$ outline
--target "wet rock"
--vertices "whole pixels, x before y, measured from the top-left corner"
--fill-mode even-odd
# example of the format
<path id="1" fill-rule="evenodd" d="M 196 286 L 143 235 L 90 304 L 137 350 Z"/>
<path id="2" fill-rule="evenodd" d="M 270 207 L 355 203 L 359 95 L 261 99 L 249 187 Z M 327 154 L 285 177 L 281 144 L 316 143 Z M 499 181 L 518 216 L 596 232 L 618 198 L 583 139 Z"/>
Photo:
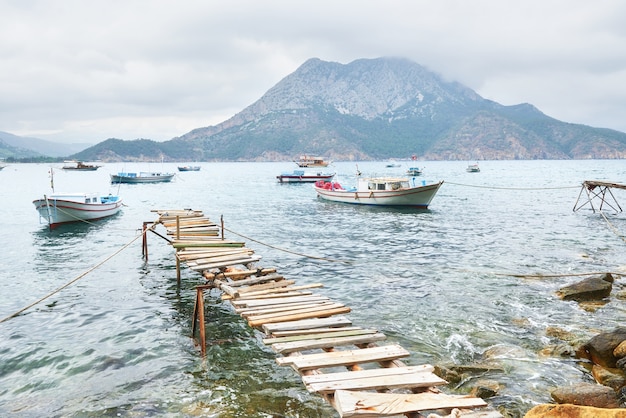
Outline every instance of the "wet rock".
<path id="1" fill-rule="evenodd" d="M 615 390 L 618 390 L 626 384 L 626 377 L 623 371 L 617 368 L 606 368 L 599 365 L 594 365 L 592 369 L 592 374 L 596 382 L 603 385 L 610 387 Z"/>
<path id="2" fill-rule="evenodd" d="M 557 345 L 552 345 L 545 347 L 541 350 L 539 354 L 543 356 L 560 357 L 571 357 L 575 355 L 575 349 L 568 344 L 555 344 Z"/>
<path id="3" fill-rule="evenodd" d="M 500 391 L 502 387 L 498 382 L 491 380 L 478 380 L 473 386 L 471 392 L 471 396 L 475 397 L 479 397 L 483 399 L 487 399 L 496 396 Z"/>
<path id="4" fill-rule="evenodd" d="M 605 409 L 586 406 L 581 406 L 565 404 L 561 405 L 544 404 L 536 406 L 525 414 L 524 418 L 562 418 L 566 417 L 573 418 L 626 418 L 626 410 L 622 409 Z"/>
<path id="5" fill-rule="evenodd" d="M 626 357 L 624 357 L 620 359 L 616 362 L 616 368 L 618 368 L 626 371 Z"/>
<path id="6" fill-rule="evenodd" d="M 620 359 L 626 357 L 626 340 L 624 341 L 623 341 L 613 350 L 613 354 L 616 358 Z"/>
<path id="7" fill-rule="evenodd" d="M 444 365 L 436 365 L 434 369 L 434 374 L 450 383 L 455 383 L 453 384 L 459 383 L 462 379 L 461 375 L 457 372 Z"/>
<path id="8" fill-rule="evenodd" d="M 584 358 L 589 360 L 596 364 L 609 368 L 615 368 L 617 360 L 613 353 L 616 348 L 626 339 L 626 327 L 619 327 L 612 331 L 599 334 L 595 336 L 577 350 L 576 355 L 580 358 Z"/>
<path id="9" fill-rule="evenodd" d="M 619 408 L 620 404 L 617 393 L 612 388 L 598 384 L 584 383 L 580 383 L 566 387 L 559 387 L 551 392 L 552 397 L 558 404 L 569 404 L 585 406 L 592 406 L 598 408 Z"/>
<path id="10" fill-rule="evenodd" d="M 579 302 L 601 300 L 609 296 L 611 292 L 614 279 L 610 273 L 607 273 L 601 276 L 590 277 L 572 285 L 566 286 L 557 291 L 557 295 L 564 300 L 574 300 Z"/>

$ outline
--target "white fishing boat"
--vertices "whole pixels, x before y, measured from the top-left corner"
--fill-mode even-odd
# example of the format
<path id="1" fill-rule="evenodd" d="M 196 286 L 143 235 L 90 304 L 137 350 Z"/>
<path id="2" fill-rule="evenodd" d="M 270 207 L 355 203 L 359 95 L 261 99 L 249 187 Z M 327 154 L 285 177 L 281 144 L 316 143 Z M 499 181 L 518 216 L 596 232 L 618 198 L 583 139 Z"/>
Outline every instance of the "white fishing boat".
<path id="1" fill-rule="evenodd" d="M 147 183 L 170 182 L 176 174 L 174 173 L 150 172 L 141 172 L 137 173 L 133 172 L 118 172 L 120 173 L 110 175 L 111 183 Z"/>
<path id="2" fill-rule="evenodd" d="M 291 172 L 284 172 L 277 176 L 276 177 L 280 183 L 313 183 L 317 181 L 324 180 L 329 180 L 334 177 L 335 173 L 312 172 L 303 170 L 294 170 Z"/>
<path id="3" fill-rule="evenodd" d="M 49 224 L 49 228 L 54 228 L 60 224 L 83 221 L 92 221 L 112 216 L 116 214 L 121 210 L 122 204 L 122 199 L 118 196 L 110 195 L 101 195 L 97 193 L 55 193 L 33 201 L 35 207 L 39 214 L 40 219 Z"/>
<path id="4" fill-rule="evenodd" d="M 77 161 L 71 160 L 73 161 L 65 161 L 64 164 L 65 164 L 62 168 L 63 170 L 72 171 L 95 171 L 102 166 L 99 165 L 87 164 L 81 161 Z"/>
<path id="5" fill-rule="evenodd" d="M 407 175 L 410 176 L 421 176 L 423 173 L 423 169 L 418 167 L 410 167 L 407 171 Z"/>
<path id="6" fill-rule="evenodd" d="M 326 167 L 331 163 L 323 159 L 325 158 L 314 156 L 316 157 L 305 155 L 301 155 L 297 161 L 295 161 L 298 166 L 303 168 L 312 167 Z"/>
<path id="7" fill-rule="evenodd" d="M 202 166 L 192 166 L 186 165 L 188 166 L 178 166 L 178 170 L 181 172 L 192 171 L 200 171 L 201 167 Z"/>
<path id="8" fill-rule="evenodd" d="M 480 172 L 480 168 L 478 164 L 478 163 L 474 164 L 469 164 L 467 168 L 466 169 L 467 172 L 474 173 Z"/>
<path id="9" fill-rule="evenodd" d="M 358 178 L 356 187 L 345 188 L 336 182 L 326 182 L 322 181 L 316 182 L 314 186 L 319 198 L 331 201 L 351 204 L 385 206 L 409 207 L 418 208 L 427 208 L 430 203 L 443 183 L 443 180 L 436 183 L 428 184 L 424 181 L 418 182 L 413 178 L 378 177 L 380 178 Z"/>

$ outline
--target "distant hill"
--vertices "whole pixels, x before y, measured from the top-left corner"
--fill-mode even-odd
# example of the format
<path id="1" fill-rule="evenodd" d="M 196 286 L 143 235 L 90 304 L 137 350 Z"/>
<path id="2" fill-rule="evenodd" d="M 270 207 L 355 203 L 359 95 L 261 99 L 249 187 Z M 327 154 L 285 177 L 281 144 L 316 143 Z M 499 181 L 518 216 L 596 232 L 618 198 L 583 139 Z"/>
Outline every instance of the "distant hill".
<path id="1" fill-rule="evenodd" d="M 0 131 L 0 158 L 6 158 L 10 157 L 17 158 L 24 158 L 45 156 L 56 157 L 63 157 L 80 151 L 88 147 L 88 144 L 63 144 L 30 137 L 23 137 Z"/>
<path id="2" fill-rule="evenodd" d="M 580 159 L 626 158 L 626 134 L 618 131 L 562 122 L 548 116 L 530 104 L 505 106 L 483 98 L 472 90 L 458 83 L 444 81 L 440 76 L 409 60 L 397 58 L 360 59 L 345 65 L 313 58 L 309 60 L 269 90 L 258 100 L 231 118 L 218 125 L 200 128 L 166 142 L 157 142 L 146 139 L 131 141 L 109 139 L 70 157 L 83 160 L 126 161 L 188 160 L 267 161 L 291 160 L 301 154 L 321 155 L 333 160 L 378 160 L 390 158 L 406 158 L 413 155 L 426 160 Z"/>

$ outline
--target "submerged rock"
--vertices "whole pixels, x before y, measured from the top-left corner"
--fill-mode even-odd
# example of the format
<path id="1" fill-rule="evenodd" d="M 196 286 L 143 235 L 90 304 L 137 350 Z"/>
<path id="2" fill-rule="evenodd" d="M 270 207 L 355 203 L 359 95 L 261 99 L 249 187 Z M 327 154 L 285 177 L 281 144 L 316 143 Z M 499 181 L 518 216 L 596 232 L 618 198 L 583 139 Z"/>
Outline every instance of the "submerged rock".
<path id="1" fill-rule="evenodd" d="M 574 300 L 580 302 L 601 300 L 609 296 L 612 290 L 613 277 L 609 272 L 601 276 L 590 277 L 572 285 L 566 286 L 557 291 L 557 295 L 564 300 Z"/>
<path id="2" fill-rule="evenodd" d="M 534 407 L 525 414 L 524 418 L 561 418 L 565 417 L 576 418 L 626 418 L 626 410 L 622 409 L 605 409 L 587 406 L 582 406 L 566 404 L 561 405 L 543 404 Z"/>
<path id="3" fill-rule="evenodd" d="M 569 404 L 585 406 L 591 406 L 599 408 L 619 408 L 620 404 L 617 393 L 612 388 L 598 384 L 584 383 L 580 383 L 570 386 L 557 388 L 550 393 L 552 397 L 558 404 Z"/>
<path id="4" fill-rule="evenodd" d="M 587 359 L 594 363 L 607 368 L 615 368 L 618 359 L 614 356 L 614 351 L 622 342 L 626 340 L 626 327 L 619 327 L 612 331 L 599 334 L 595 336 L 585 344 L 580 347 L 577 351 L 577 357 Z"/>

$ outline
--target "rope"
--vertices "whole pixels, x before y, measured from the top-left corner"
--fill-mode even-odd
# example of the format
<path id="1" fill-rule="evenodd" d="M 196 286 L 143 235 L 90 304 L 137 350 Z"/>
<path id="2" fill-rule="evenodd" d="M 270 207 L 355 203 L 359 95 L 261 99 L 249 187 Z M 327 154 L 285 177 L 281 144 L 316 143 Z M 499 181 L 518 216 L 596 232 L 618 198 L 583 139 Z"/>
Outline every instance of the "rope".
<path id="1" fill-rule="evenodd" d="M 480 188 L 490 189 L 503 190 L 530 190 L 528 191 L 537 190 L 551 190 L 562 189 L 579 188 L 579 185 L 575 186 L 548 187 L 534 188 L 529 188 L 507 187 L 483 186 L 467 184 L 457 183 L 446 181 L 446 184 L 450 184 L 460 186 Z"/>
<path id="2" fill-rule="evenodd" d="M 616 236 L 623 240 L 622 241 L 626 242 L 626 238 L 624 236 L 620 235 L 618 229 L 613 226 L 606 216 L 602 211 L 599 211 L 599 212 L 606 222 L 608 226 Z"/>
<path id="3" fill-rule="evenodd" d="M 148 230 L 147 228 L 146 230 L 126 244 L 121 248 L 111 255 L 102 261 L 92 267 L 75 278 L 34 302 L 23 308 L 4 318 L 0 320 L 0 324 L 14 317 L 36 305 L 47 299 L 62 290 L 69 286 L 93 271 L 111 259 L 129 246 L 139 238 L 143 236 Z"/>
<path id="4" fill-rule="evenodd" d="M 270 248 L 280 251 L 308 258 L 326 261 L 333 262 L 343 263 L 347 264 L 351 264 L 354 262 L 344 260 L 332 259 L 324 257 L 314 256 L 304 254 L 281 248 L 268 244 L 262 242 L 233 231 L 227 228 L 223 228 L 227 231 L 243 238 L 247 240 L 252 241 Z"/>
<path id="5" fill-rule="evenodd" d="M 494 275 L 499 276 L 507 276 L 519 278 L 554 278 L 563 277 L 584 276 L 588 276 L 605 274 L 609 274 L 617 276 L 621 276 L 625 273 L 613 272 L 606 272 L 602 271 L 602 272 L 573 273 L 551 274 L 524 274 L 502 273 L 494 273 Z"/>

